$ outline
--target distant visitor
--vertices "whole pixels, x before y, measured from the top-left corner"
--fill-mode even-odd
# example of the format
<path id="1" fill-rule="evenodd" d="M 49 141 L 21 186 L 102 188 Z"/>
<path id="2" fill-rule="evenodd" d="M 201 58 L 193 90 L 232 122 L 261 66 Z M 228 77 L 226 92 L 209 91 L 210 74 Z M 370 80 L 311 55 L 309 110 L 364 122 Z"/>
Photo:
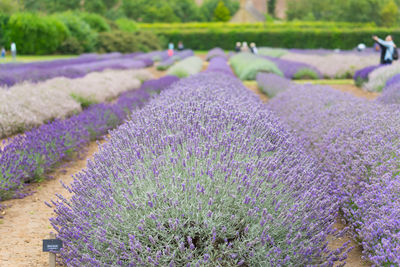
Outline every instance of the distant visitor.
<path id="1" fill-rule="evenodd" d="M 15 60 L 16 60 L 17 51 L 16 46 L 16 45 L 13 41 L 11 44 L 11 49 L 12 59 Z"/>
<path id="2" fill-rule="evenodd" d="M 169 43 L 168 48 L 168 54 L 171 58 L 173 56 L 174 52 L 174 44 L 173 43 Z"/>
<path id="3" fill-rule="evenodd" d="M 237 42 L 235 48 L 235 52 L 239 53 L 241 50 L 241 42 Z"/>
<path id="4" fill-rule="evenodd" d="M 383 40 L 381 39 L 376 36 L 371 37 L 379 44 L 381 52 L 381 56 L 380 63 L 383 64 L 392 64 L 393 60 L 397 60 L 398 58 L 398 54 L 395 43 L 394 44 L 393 39 L 391 35 L 389 35 Z"/>
<path id="5" fill-rule="evenodd" d="M 256 54 L 258 54 L 258 50 L 255 43 L 253 41 L 250 45 L 250 47 L 251 53 Z"/>
<path id="6" fill-rule="evenodd" d="M 3 58 L 4 60 L 6 53 L 6 51 L 4 47 L 2 47 L 1 52 L 1 58 Z"/>
<path id="7" fill-rule="evenodd" d="M 183 51 L 184 50 L 184 46 L 182 41 L 179 41 L 178 46 L 178 51 Z"/>

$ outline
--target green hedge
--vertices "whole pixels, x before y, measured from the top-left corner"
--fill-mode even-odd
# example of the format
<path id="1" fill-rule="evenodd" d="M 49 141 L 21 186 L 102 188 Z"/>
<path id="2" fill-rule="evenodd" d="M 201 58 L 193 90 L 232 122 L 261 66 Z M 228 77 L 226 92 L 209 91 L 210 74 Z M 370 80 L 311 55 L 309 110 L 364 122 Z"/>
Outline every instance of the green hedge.
<path id="1" fill-rule="evenodd" d="M 160 42 L 157 37 L 157 36 L 149 32 L 139 32 L 131 33 L 120 31 L 114 31 L 112 32 L 104 32 L 99 34 L 98 39 L 98 45 L 97 50 L 103 53 L 108 52 L 115 52 L 128 53 L 132 52 L 141 51 L 147 52 L 161 49 Z"/>
<path id="2" fill-rule="evenodd" d="M 138 24 L 141 29 L 152 30 L 158 30 L 175 29 L 179 30 L 188 29 L 252 29 L 276 29 L 299 28 L 325 29 L 344 28 L 351 29 L 371 27 L 375 27 L 375 23 L 360 23 L 338 22 L 326 22 L 316 21 L 312 22 L 306 21 L 292 21 L 288 22 L 278 21 L 274 21 L 270 22 L 246 23 L 238 23 L 216 22 L 207 22 L 179 23 L 142 23 Z"/>
<path id="3" fill-rule="evenodd" d="M 59 46 L 64 42 L 68 35 L 68 29 L 62 22 L 52 17 L 41 16 L 30 13 L 16 13 L 11 16 L 7 24 L 5 33 L 8 47 L 10 42 L 16 42 L 18 53 L 25 54 L 35 54 L 39 55 L 44 54 L 50 54 L 56 52 Z"/>
<path id="4" fill-rule="evenodd" d="M 344 49 L 351 49 L 355 47 L 360 43 L 365 43 L 371 46 L 373 42 L 371 38 L 372 35 L 384 36 L 388 34 L 392 34 L 395 41 L 400 39 L 400 29 L 395 29 L 375 28 L 374 27 L 363 29 L 306 29 L 274 29 L 270 30 L 266 29 L 246 29 L 238 30 L 229 28 L 216 30 L 211 29 L 174 30 L 152 31 L 170 42 L 178 43 L 181 40 L 187 48 L 198 50 L 208 50 L 216 47 L 220 47 L 224 49 L 233 49 L 236 42 L 240 41 L 255 42 L 258 46 L 262 46 L 286 48 L 327 48 L 333 49 L 337 48 Z"/>

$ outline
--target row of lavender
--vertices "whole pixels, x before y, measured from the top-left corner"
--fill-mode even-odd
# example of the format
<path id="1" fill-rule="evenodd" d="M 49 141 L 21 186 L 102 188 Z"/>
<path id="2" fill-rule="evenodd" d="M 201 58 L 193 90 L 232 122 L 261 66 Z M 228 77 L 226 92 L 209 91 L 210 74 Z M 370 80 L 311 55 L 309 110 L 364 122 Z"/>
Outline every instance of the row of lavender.
<path id="1" fill-rule="evenodd" d="M 72 79 L 61 77 L 54 78 L 40 83 L 29 83 L 27 82 L 10 87 L 10 90 L 0 90 L 0 138 L 23 132 L 32 128 L 37 127 L 49 121 L 56 119 L 63 119 L 79 112 L 85 107 L 91 104 L 102 103 L 115 98 L 125 91 L 140 87 L 141 82 L 149 79 L 153 76 L 148 71 L 142 70 L 109 70 L 102 72 L 97 72 L 91 73 L 82 78 Z"/>
<path id="2" fill-rule="evenodd" d="M 336 91 L 328 87 L 305 85 L 294 85 L 289 81 L 270 74 L 259 74 L 258 79 L 260 86 L 269 92 L 280 93 L 268 103 L 268 107 L 272 110 L 304 140 L 304 144 L 310 153 L 320 160 L 328 172 L 332 174 L 334 189 L 341 204 L 341 210 L 345 218 L 349 222 L 355 233 L 355 237 L 363 245 L 365 257 L 378 266 L 391 266 L 400 264 L 400 222 L 400 204 L 399 200 L 400 190 L 399 162 L 400 150 L 399 142 L 400 138 L 400 112 L 397 106 L 389 106 L 378 103 L 356 98 L 348 94 Z"/>
<path id="3" fill-rule="evenodd" d="M 356 72 L 356 74 L 354 78 L 357 85 L 362 86 L 365 90 L 369 91 L 378 92 L 382 92 L 379 101 L 386 104 L 400 104 L 400 64 L 397 63 L 392 65 L 380 65 L 370 66 L 360 70 Z"/>
<path id="4" fill-rule="evenodd" d="M 157 69 L 160 70 L 165 70 L 172 66 L 172 65 L 178 61 L 182 60 L 188 57 L 194 56 L 194 52 L 191 50 L 183 50 L 185 51 L 180 51 L 176 52 L 173 56 L 167 58 L 162 61 L 157 65 Z"/>
<path id="5" fill-rule="evenodd" d="M 61 196 L 58 202 L 53 202 L 57 216 L 51 221 L 64 245 L 61 256 L 67 265 L 118 266 L 252 266 L 330 265 L 345 258 L 345 246 L 331 252 L 327 247 L 327 236 L 332 233 L 332 227 L 337 211 L 337 200 L 332 197 L 331 180 L 319 167 L 314 160 L 303 152 L 297 142 L 258 98 L 246 89 L 238 79 L 224 73 L 229 72 L 229 66 L 219 56 L 210 61 L 210 70 L 182 80 L 153 100 L 142 109 L 133 113 L 131 119 L 111 134 L 108 142 L 88 165 L 87 169 L 78 175 L 69 189 L 74 194 L 69 201 Z"/>
<path id="6" fill-rule="evenodd" d="M 99 104 L 93 105 L 79 114 L 71 117 L 65 120 L 58 120 L 27 132 L 23 135 L 14 138 L 2 148 L 0 148 L 0 201 L 9 198 L 23 196 L 23 187 L 26 182 L 37 181 L 43 179 L 44 175 L 62 160 L 67 159 L 79 152 L 83 144 L 100 137 L 107 133 L 107 131 L 114 128 L 125 120 L 132 110 L 142 106 L 145 102 L 149 100 L 153 94 L 158 93 L 179 79 L 175 77 L 167 76 L 158 80 L 144 82 L 140 89 L 127 92 L 121 95 L 114 104 Z"/>
<path id="7" fill-rule="evenodd" d="M 301 63 L 283 59 L 266 56 L 258 56 L 248 53 L 240 53 L 235 55 L 230 58 L 230 62 L 233 69 L 240 79 L 245 80 L 255 80 L 257 72 L 269 72 L 274 73 L 289 79 L 318 79 L 322 78 L 322 74 L 315 68 L 305 63 Z"/>
<path id="8" fill-rule="evenodd" d="M 36 63 L 20 64 L 6 64 L 1 68 L 0 77 L 0 86 L 9 86 L 26 81 L 33 82 L 38 82 L 57 77 L 77 78 L 82 77 L 91 72 L 100 71 L 107 69 L 137 69 L 147 67 L 153 65 L 153 60 L 165 60 L 168 56 L 167 51 L 156 51 L 145 54 L 141 53 L 136 53 L 124 55 L 118 53 L 114 53 L 100 56 L 95 54 L 82 56 L 75 59 L 60 60 Z"/>

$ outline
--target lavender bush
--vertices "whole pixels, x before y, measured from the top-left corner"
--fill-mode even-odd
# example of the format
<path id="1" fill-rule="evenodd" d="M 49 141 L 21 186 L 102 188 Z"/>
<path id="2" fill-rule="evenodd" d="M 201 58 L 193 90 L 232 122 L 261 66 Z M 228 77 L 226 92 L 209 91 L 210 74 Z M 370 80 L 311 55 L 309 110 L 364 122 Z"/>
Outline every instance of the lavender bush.
<path id="1" fill-rule="evenodd" d="M 386 85 L 385 83 L 385 87 L 387 87 L 391 86 L 395 84 L 398 84 L 400 81 L 400 73 L 395 75 L 394 76 L 387 80 Z M 385 91 L 385 90 L 386 89 L 382 90 Z"/>
<path id="2" fill-rule="evenodd" d="M 400 188 L 399 164 L 400 144 L 400 111 L 391 107 L 378 104 L 354 97 L 349 94 L 340 92 L 327 87 L 305 85 L 293 87 L 275 97 L 268 105 L 271 109 L 303 139 L 308 152 L 320 159 L 323 165 L 333 176 L 335 186 L 338 190 L 338 196 L 341 200 L 341 211 L 353 229 L 357 239 L 364 248 L 364 255 L 377 266 L 396 266 L 400 264 L 400 243 L 399 232 L 400 204 L 399 200 Z"/>
<path id="3" fill-rule="evenodd" d="M 108 144 L 104 145 L 85 170 L 78 175 L 69 189 L 74 194 L 69 201 L 61 196 L 58 201 L 53 203 L 57 216 L 51 221 L 64 245 L 61 255 L 65 263 L 70 266 L 248 266 L 332 265 L 334 261 L 343 259 L 340 255 L 344 248 L 332 252 L 327 249 L 326 235 L 330 233 L 337 208 L 334 199 L 329 197 L 331 188 L 329 178 L 319 169 L 314 160 L 303 153 L 297 143 L 255 95 L 246 89 L 239 80 L 220 73 L 204 73 L 193 76 L 178 83 L 142 109 L 132 114 L 131 120 L 112 132 Z"/>
<path id="4" fill-rule="evenodd" d="M 392 85 L 386 86 L 382 93 L 376 100 L 378 103 L 390 105 L 388 104 L 400 104 L 400 84 L 398 83 L 393 83 Z"/>
<path id="5" fill-rule="evenodd" d="M 258 48 L 258 54 L 263 56 L 267 56 L 277 58 L 279 58 L 288 53 L 289 52 L 285 49 L 275 48 L 265 47 L 262 47 Z"/>
<path id="6" fill-rule="evenodd" d="M 270 98 L 275 97 L 277 94 L 286 90 L 292 85 L 292 82 L 288 79 L 275 74 L 269 73 L 258 73 L 256 77 L 257 84 L 260 89 L 264 93 Z"/>
<path id="7" fill-rule="evenodd" d="M 0 90 L 0 138 L 24 131 L 33 127 L 38 126 L 48 121 L 65 118 L 81 110 L 81 105 L 77 101 L 84 103 L 100 103 L 115 98 L 120 94 L 125 91 L 140 87 L 140 80 L 147 80 L 151 78 L 151 74 L 147 71 L 141 70 L 131 70 L 115 71 L 106 71 L 99 73 L 92 73 L 82 78 L 76 79 L 56 78 L 35 84 L 29 83 L 20 84 L 12 87 L 8 90 Z"/>
<path id="8" fill-rule="evenodd" d="M 363 88 L 368 91 L 375 92 L 381 92 L 382 90 L 385 86 L 387 81 L 391 78 L 397 74 L 400 74 L 400 64 L 394 64 L 392 65 L 386 65 L 374 70 L 369 74 L 367 83 L 363 84 Z"/>
<path id="9" fill-rule="evenodd" d="M 174 56 L 170 57 L 169 57 L 158 64 L 157 67 L 158 70 L 166 70 L 176 62 L 184 59 L 191 56 L 194 56 L 194 52 L 191 50 L 183 50 L 185 51 L 180 51 L 176 52 Z"/>
<path id="10" fill-rule="evenodd" d="M 227 55 L 226 55 L 224 50 L 218 47 L 212 49 L 207 53 L 206 58 L 206 60 L 209 61 L 215 57 L 219 57 L 227 59 Z"/>
<path id="11" fill-rule="evenodd" d="M 368 82 L 369 74 L 376 69 L 377 69 L 385 65 L 371 65 L 373 66 L 369 66 L 356 71 L 355 74 L 353 78 L 356 84 L 356 85 L 361 87 L 364 83 Z"/>
<path id="12" fill-rule="evenodd" d="M 169 69 L 167 73 L 169 75 L 173 75 L 181 78 L 196 74 L 198 73 L 202 70 L 203 62 L 200 58 L 195 56 L 191 56 L 177 63 L 170 68 Z"/>
<path id="13" fill-rule="evenodd" d="M 235 55 L 230 58 L 230 63 L 234 71 L 238 77 L 242 80 L 255 80 L 256 76 L 258 72 L 267 72 L 274 73 L 278 75 L 283 76 L 283 74 L 276 65 L 276 64 L 271 61 L 264 58 L 259 57 L 249 53 L 240 53 Z"/>
<path id="14" fill-rule="evenodd" d="M 305 63 L 301 63 L 293 61 L 277 58 L 266 56 L 262 56 L 265 58 L 275 63 L 279 69 L 283 72 L 284 76 L 289 79 L 318 79 L 322 78 L 322 74 L 314 67 L 310 65 Z"/>
<path id="15" fill-rule="evenodd" d="M 58 120 L 27 132 L 23 135 L 17 136 L 0 149 L 0 201 L 8 198 L 21 196 L 21 191 L 25 182 L 36 181 L 43 179 L 45 172 L 49 171 L 62 160 L 70 157 L 79 152 L 84 144 L 91 140 L 95 140 L 107 133 L 107 131 L 122 123 L 132 110 L 139 108 L 155 94 L 165 89 L 178 79 L 175 77 L 167 77 L 154 81 L 145 82 L 139 90 L 135 90 L 124 93 L 114 104 L 96 104 L 85 110 L 81 113 L 64 120 Z"/>

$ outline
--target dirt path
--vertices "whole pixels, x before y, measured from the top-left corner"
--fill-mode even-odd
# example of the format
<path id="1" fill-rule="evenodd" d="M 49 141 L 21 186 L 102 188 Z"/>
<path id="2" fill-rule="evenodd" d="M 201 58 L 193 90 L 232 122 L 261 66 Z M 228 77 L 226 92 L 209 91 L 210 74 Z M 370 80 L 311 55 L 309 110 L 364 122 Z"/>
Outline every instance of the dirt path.
<path id="1" fill-rule="evenodd" d="M 330 86 L 333 88 L 343 92 L 347 92 L 354 95 L 355 96 L 365 98 L 369 100 L 374 100 L 381 94 L 373 92 L 368 92 L 361 89 L 354 85 L 346 84 L 332 84 L 328 86 Z"/>
<path id="2" fill-rule="evenodd" d="M 244 81 L 243 84 L 250 90 L 259 96 L 263 102 L 267 102 L 268 101 L 268 97 L 259 89 L 257 83 L 253 81 Z"/>
<path id="3" fill-rule="evenodd" d="M 53 210 L 44 204 L 45 201 L 49 203 L 56 199 L 55 194 L 61 194 L 67 197 L 69 196 L 68 192 L 63 188 L 60 182 L 61 180 L 68 186 L 73 180 L 72 176 L 86 167 L 87 162 L 98 150 L 98 146 L 96 142 L 92 142 L 88 147 L 87 157 L 84 159 L 80 159 L 70 163 L 68 167 L 57 171 L 51 174 L 56 178 L 38 184 L 32 185 L 31 188 L 36 191 L 34 194 L 23 199 L 18 199 L 1 202 L 10 207 L 5 210 L 4 218 L 0 220 L 0 235 L 1 239 L 0 246 L 0 266 L 4 267 L 8 266 L 12 267 L 27 266 L 25 267 L 40 266 L 48 266 L 48 254 L 42 252 L 42 239 L 48 238 L 52 228 L 48 219 L 54 216 Z"/>

